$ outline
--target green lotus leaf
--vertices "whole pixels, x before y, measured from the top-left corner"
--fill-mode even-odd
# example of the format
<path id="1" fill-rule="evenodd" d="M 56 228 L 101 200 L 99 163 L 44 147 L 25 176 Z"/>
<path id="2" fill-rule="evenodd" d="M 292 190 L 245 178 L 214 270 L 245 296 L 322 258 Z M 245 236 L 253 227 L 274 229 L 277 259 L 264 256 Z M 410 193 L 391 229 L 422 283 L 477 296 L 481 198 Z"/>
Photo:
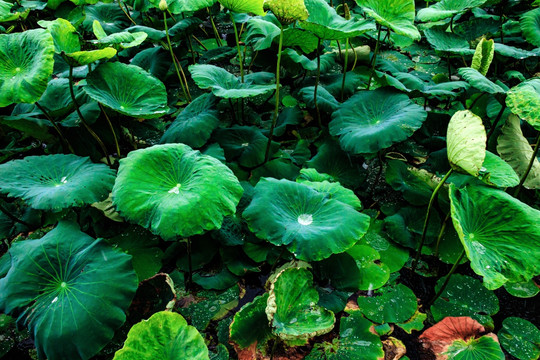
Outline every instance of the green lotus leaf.
<path id="1" fill-rule="evenodd" d="M 442 0 L 429 7 L 419 10 L 417 16 L 418 20 L 423 22 L 434 21 L 442 20 L 448 18 L 453 17 L 470 9 L 482 6 L 487 0 Z"/>
<path id="2" fill-rule="evenodd" d="M 45 90 L 53 71 L 54 60 L 53 59 L 55 50 L 53 37 L 47 30 L 43 29 L 26 30 L 22 33 L 4 34 L 0 34 L 0 107 L 4 107 L 15 103 L 33 103 L 37 101 Z"/>
<path id="3" fill-rule="evenodd" d="M 395 78 L 407 88 L 403 89 L 397 84 L 393 84 L 393 86 L 399 89 L 407 91 L 411 93 L 410 97 L 415 97 L 417 92 L 424 96 L 448 96 L 455 97 L 459 94 L 453 91 L 470 87 L 466 82 L 460 81 L 450 81 L 438 83 L 434 83 L 433 81 L 424 81 L 418 77 L 410 73 L 402 72 L 394 73 Z M 390 78 L 387 74 L 387 79 Z"/>
<path id="4" fill-rule="evenodd" d="M 203 9 L 207 7 L 211 7 L 217 0 L 167 0 L 168 10 L 174 14 L 178 14 L 186 12 L 194 12 Z M 156 8 L 160 8 L 159 7 L 160 0 L 149 0 L 149 2 L 153 4 Z"/>
<path id="5" fill-rule="evenodd" d="M 267 315 L 265 311 L 269 295 L 266 293 L 257 297 L 251 302 L 243 306 L 234 316 L 233 322 L 230 325 L 230 341 L 243 349 L 246 348 L 255 343 L 260 344 L 265 344 L 272 336 L 271 328 L 268 325 Z"/>
<path id="6" fill-rule="evenodd" d="M 437 179 L 434 174 L 432 174 L 423 169 L 418 169 L 409 165 L 403 161 L 395 160 L 390 160 L 387 162 L 388 166 L 385 173 L 387 183 L 394 189 L 402 192 L 404 199 L 414 205 L 427 205 L 433 191 L 436 187 L 438 183 Z"/>
<path id="7" fill-rule="evenodd" d="M 233 286 L 238 282 L 239 278 L 228 270 L 226 267 L 223 267 L 217 271 L 207 272 L 198 272 L 193 275 L 193 282 L 198 285 L 205 289 L 224 290 Z"/>
<path id="8" fill-rule="evenodd" d="M 503 94 L 507 92 L 500 86 L 494 83 L 488 79 L 482 74 L 478 70 L 471 68 L 460 68 L 458 71 L 459 75 L 475 88 L 481 91 L 491 94 Z"/>
<path id="9" fill-rule="evenodd" d="M 302 21 L 307 19 L 309 15 L 308 11 L 304 3 L 304 0 L 264 0 L 264 8 L 270 10 L 279 20 L 283 24 L 288 24 L 292 23 L 296 21 Z"/>
<path id="10" fill-rule="evenodd" d="M 103 164 L 92 164 L 90 159 L 72 155 L 54 154 L 56 155 L 29 156 L 20 160 L 14 160 L 0 165 L 0 171 L 3 175 L 0 179 L 0 192 L 10 196 L 24 199 L 32 208 L 57 211 L 74 206 L 81 206 L 104 200 L 108 195 L 114 182 L 114 171 Z"/>
<path id="11" fill-rule="evenodd" d="M 502 129 L 502 132 L 498 139 L 497 150 L 503 160 L 505 160 L 514 170 L 521 179 L 526 172 L 530 161 L 533 155 L 533 150 L 528 141 L 523 135 L 521 128 L 521 123 L 519 117 L 515 115 L 510 115 Z M 536 158 L 524 183 L 525 188 L 535 189 L 540 188 L 540 163 Z"/>
<path id="12" fill-rule="evenodd" d="M 180 314 L 166 311 L 161 311 L 151 316 L 148 320 L 144 320 L 134 325 L 129 332 L 123 348 L 119 350 L 115 353 L 114 360 L 131 360 L 140 359 L 173 360 L 187 359 L 198 360 L 209 360 L 208 349 L 201 334 L 192 326 L 188 325 L 186 321 Z"/>
<path id="13" fill-rule="evenodd" d="M 254 50 L 258 51 L 270 48 L 271 44 L 272 46 L 273 39 L 280 35 L 280 29 L 277 25 L 272 22 L 267 20 L 267 18 L 269 15 L 264 18 L 252 18 L 248 20 L 247 25 L 247 29 L 245 33 L 245 42 L 253 47 Z"/>
<path id="14" fill-rule="evenodd" d="M 427 116 L 426 111 L 411 101 L 408 96 L 388 89 L 381 88 L 373 91 L 358 92 L 341 105 L 339 109 L 333 113 L 329 127 L 330 135 L 339 136 L 340 145 L 343 149 L 354 154 L 375 153 L 396 143 L 408 139 L 422 124 Z"/>
<path id="15" fill-rule="evenodd" d="M 60 222 L 57 227 L 40 239 L 15 242 L 10 249 L 11 267 L 7 275 L 0 280 L 0 290 L 3 296 L 0 311 L 10 314 L 19 315 L 19 322 L 27 326 L 32 334 L 39 358 L 46 358 L 51 360 L 72 359 L 89 359 L 98 353 L 112 338 L 116 329 L 120 327 L 126 319 L 125 312 L 131 302 L 137 286 L 137 277 L 131 265 L 131 257 L 114 249 L 101 240 L 95 240 L 79 230 L 76 224 Z"/>
<path id="16" fill-rule="evenodd" d="M 126 31 L 115 33 L 108 35 L 103 28 L 98 20 L 94 20 L 93 25 L 93 31 L 98 40 L 91 41 L 94 43 L 99 45 L 110 46 L 116 46 L 121 49 L 125 49 L 137 46 L 141 44 L 149 35 L 145 32 L 135 32 L 131 33 Z"/>
<path id="17" fill-rule="evenodd" d="M 127 158 L 121 160 L 117 179 L 112 192 L 113 201 L 122 215 L 132 221 L 167 239 L 177 236 L 188 237 L 221 227 L 224 217 L 234 213 L 243 191 L 232 171 L 215 158 L 200 153 L 183 144 L 165 144 L 134 151 L 128 154 Z"/>
<path id="18" fill-rule="evenodd" d="M 474 186 L 469 186 L 461 190 L 452 185 L 450 187 L 451 213 L 454 225 L 471 263 L 471 268 L 484 278 L 484 285 L 491 290 L 496 289 L 508 282 L 521 282 L 529 280 L 540 272 L 540 264 L 537 260 L 540 256 L 540 230 L 538 226 L 540 211 L 534 209 L 516 199 L 502 191 L 493 188 Z"/>
<path id="19" fill-rule="evenodd" d="M 521 16 L 520 23 L 520 27 L 526 40 L 531 44 L 537 47 L 540 47 L 540 8 L 539 8 L 528 11 Z"/>
<path id="20" fill-rule="evenodd" d="M 328 333 L 333 329 L 335 320 L 334 313 L 317 305 L 319 298 L 318 292 L 313 286 L 313 276 L 311 272 L 305 268 L 289 268 L 279 273 L 276 279 L 272 282 L 267 303 L 266 310 L 267 317 L 271 324 L 273 333 L 291 345 L 298 345 L 307 344 L 309 339 L 316 336 Z"/>
<path id="21" fill-rule="evenodd" d="M 331 254 L 343 252 L 351 247 L 367 230 L 369 226 L 369 217 L 356 211 L 350 206 L 340 201 L 333 199 L 328 199 L 326 195 L 306 185 L 285 180 L 278 180 L 270 178 L 262 178 L 255 188 L 255 193 L 252 201 L 243 214 L 251 230 L 260 238 L 265 239 L 275 245 L 285 245 L 298 259 L 308 261 L 316 261 L 328 258 Z"/>
<path id="22" fill-rule="evenodd" d="M 413 330 L 416 331 L 420 331 L 425 327 L 424 323 L 427 318 L 427 315 L 417 310 L 413 316 L 410 319 L 403 323 L 399 323 L 395 325 L 399 326 L 402 329 L 409 334 L 411 334 Z"/>
<path id="23" fill-rule="evenodd" d="M 442 30 L 433 28 L 424 30 L 424 34 L 427 40 L 435 50 L 443 52 L 451 53 L 455 53 L 461 55 L 471 55 L 475 53 L 475 50 L 469 48 L 469 43 L 465 39 L 458 35 L 450 32 L 446 32 Z"/>
<path id="24" fill-rule="evenodd" d="M 415 5 L 414 0 L 356 0 L 357 3 L 369 17 L 373 18 L 382 26 L 390 28 L 397 34 L 405 36 L 418 41 L 421 37 L 418 29 L 414 26 L 415 12 Z"/>
<path id="25" fill-rule="evenodd" d="M 467 340 L 458 340 L 453 342 L 448 348 L 444 355 L 448 356 L 449 359 L 458 360 L 474 360 L 478 359 L 489 360 L 504 360 L 505 356 L 501 349 L 499 344 L 491 337 L 487 336 L 483 336 L 479 338 L 472 337 Z"/>
<path id="26" fill-rule="evenodd" d="M 525 282 L 513 283 L 509 283 L 505 284 L 505 290 L 513 296 L 523 298 L 528 298 L 533 297 L 540 293 L 540 289 L 533 280 Z"/>
<path id="27" fill-rule="evenodd" d="M 19 12 L 12 13 L 11 10 L 14 5 L 13 3 L 8 2 L 1 0 L 0 1 L 0 21 L 1 23 L 13 21 L 18 19 L 22 16 L 25 16 Z"/>
<path id="28" fill-rule="evenodd" d="M 501 344 L 504 349 L 513 356 L 521 360 L 534 360 L 540 358 L 540 330 L 533 324 L 527 320 L 515 317 L 509 317 L 503 320 L 502 328 L 498 333 L 498 337 Z"/>
<path id="29" fill-rule="evenodd" d="M 162 143 L 183 143 L 195 148 L 199 148 L 206 144 L 212 132 L 219 125 L 218 112 L 214 107 L 217 101 L 215 97 L 211 94 L 204 94 L 193 101 L 181 112 L 163 135 L 160 141 Z"/>
<path id="30" fill-rule="evenodd" d="M 357 302 L 361 312 L 370 320 L 380 324 L 387 323 L 403 323 L 410 319 L 415 313 L 418 307 L 416 297 L 412 290 L 402 284 L 392 286 L 387 286 L 375 291 L 373 296 L 359 296 Z"/>
<path id="31" fill-rule="evenodd" d="M 530 51 L 499 43 L 495 43 L 495 52 L 500 55 L 507 57 L 511 57 L 515 59 L 524 59 L 530 57 L 538 57 L 539 53 L 534 51 Z"/>
<path id="32" fill-rule="evenodd" d="M 335 10 L 325 0 L 304 0 L 309 16 L 306 20 L 301 22 L 301 27 L 316 35 L 320 40 L 343 40 L 347 38 L 355 37 L 360 35 L 375 28 L 372 22 L 365 20 L 359 20 L 355 18 L 347 20 L 337 14 Z"/>
<path id="33" fill-rule="evenodd" d="M 320 109 L 321 110 L 329 114 L 335 112 L 340 106 L 339 102 L 336 99 L 331 93 L 322 86 L 318 86 L 317 99 L 317 104 Z M 301 99 L 310 108 L 315 109 L 315 103 L 314 98 L 315 86 L 309 86 L 303 88 L 298 91 L 298 95 Z"/>
<path id="34" fill-rule="evenodd" d="M 348 317 L 342 317 L 340 321 L 340 334 L 339 339 L 335 339 L 332 343 L 326 342 L 315 344 L 314 348 L 304 360 L 375 360 L 384 358 L 384 354 L 382 342 L 378 336 L 370 332 L 370 328 L 373 324 L 363 317 L 360 312 L 356 311 L 351 313 Z"/>
<path id="35" fill-rule="evenodd" d="M 362 205 L 360 201 L 353 191 L 342 186 L 336 182 L 330 182 L 325 180 L 321 181 L 308 181 L 301 179 L 297 179 L 297 182 L 304 184 L 316 190 L 317 192 L 325 194 L 329 199 L 334 199 L 342 202 L 352 207 L 358 211 L 362 209 Z"/>
<path id="36" fill-rule="evenodd" d="M 506 100 L 506 104 L 511 110 L 515 114 L 526 121 L 537 130 L 540 130 L 540 79 L 532 79 L 527 81 L 523 82 L 509 90 Z"/>
<path id="37" fill-rule="evenodd" d="M 85 6 L 84 10 L 85 15 L 82 28 L 90 33 L 92 30 L 94 21 L 97 20 L 103 27 L 106 33 L 114 33 L 121 32 L 130 25 L 129 20 L 117 4 L 100 2 L 91 6 Z"/>
<path id="38" fill-rule="evenodd" d="M 297 28 L 293 28 L 289 27 L 289 28 L 284 29 L 283 38 L 283 47 L 297 47 L 301 49 L 304 53 L 308 54 L 312 52 L 317 49 L 318 43 L 318 38 L 311 32 L 303 29 Z M 276 42 L 276 39 L 273 40 Z"/>
<path id="39" fill-rule="evenodd" d="M 488 184 L 503 188 L 518 186 L 520 179 L 510 165 L 496 155 L 486 150 L 486 156 L 478 177 L 479 179 Z"/>
<path id="40" fill-rule="evenodd" d="M 68 21 L 62 18 L 58 18 L 53 21 L 48 21 L 42 20 L 38 21 L 39 25 L 45 28 L 50 32 L 54 39 L 55 51 L 58 53 L 64 52 L 65 53 L 71 53 L 76 52 L 81 50 L 79 38 L 76 32 L 76 28 Z"/>
<path id="41" fill-rule="evenodd" d="M 47 88 L 39 100 L 39 104 L 53 117 L 61 117 L 66 116 L 69 112 L 73 110 L 73 103 L 69 91 L 69 80 L 65 78 L 54 78 L 49 81 Z"/>
<path id="42" fill-rule="evenodd" d="M 494 315 L 499 311 L 499 301 L 495 294 L 484 287 L 480 281 L 471 277 L 457 274 L 451 277 L 447 286 L 441 295 L 434 303 L 431 307 L 431 312 L 436 323 L 449 316 L 453 317 L 468 316 L 476 320 L 481 324 L 489 328 L 493 328 L 493 319 L 490 317 Z M 437 292 L 440 288 L 444 280 L 440 278 L 435 288 Z"/>
<path id="43" fill-rule="evenodd" d="M 113 48 L 109 47 L 104 49 L 85 51 L 79 51 L 67 54 L 64 54 L 64 56 L 70 65 L 75 66 L 82 66 L 87 65 L 99 60 L 105 59 L 109 59 L 113 57 L 117 54 L 117 50 Z"/>
<path id="44" fill-rule="evenodd" d="M 456 112 L 452 117 L 448 125 L 447 136 L 447 152 L 448 160 L 453 169 L 468 173 L 474 176 L 478 176 L 486 155 L 486 145 L 487 137 L 484 126 L 480 117 L 468 110 L 462 110 Z"/>
<path id="45" fill-rule="evenodd" d="M 282 51 L 282 56 L 286 56 L 285 57 L 286 62 L 289 59 L 293 62 L 301 65 L 303 69 L 313 71 L 317 69 L 317 63 L 316 59 L 312 60 L 307 57 L 307 56 L 300 54 L 296 51 L 290 48 L 287 48 Z"/>
<path id="46" fill-rule="evenodd" d="M 163 83 L 142 69 L 137 66 L 124 64 L 119 62 L 113 63 L 103 63 L 96 67 L 86 78 L 88 84 L 84 86 L 84 90 L 92 99 L 125 115 L 141 118 L 152 118 L 159 117 L 167 113 L 167 95 L 165 87 Z"/>
<path id="47" fill-rule="evenodd" d="M 239 13 L 252 13 L 256 15 L 264 16 L 265 14 L 263 7 L 264 0 L 219 0 L 220 3 L 226 8 L 234 12 Z"/>
<path id="48" fill-rule="evenodd" d="M 487 40 L 483 37 L 478 44 L 476 48 L 475 52 L 473 56 L 471 67 L 476 70 L 484 76 L 486 76 L 487 73 L 494 56 L 494 40 Z"/>
<path id="49" fill-rule="evenodd" d="M 274 90 L 275 90 L 275 84 L 263 85 L 258 85 L 246 83 L 242 83 L 239 79 L 232 74 L 221 68 L 213 65 L 199 64 L 189 66 L 189 70 L 195 83 L 202 89 L 210 89 L 215 96 L 230 99 L 246 98 L 266 94 Z"/>

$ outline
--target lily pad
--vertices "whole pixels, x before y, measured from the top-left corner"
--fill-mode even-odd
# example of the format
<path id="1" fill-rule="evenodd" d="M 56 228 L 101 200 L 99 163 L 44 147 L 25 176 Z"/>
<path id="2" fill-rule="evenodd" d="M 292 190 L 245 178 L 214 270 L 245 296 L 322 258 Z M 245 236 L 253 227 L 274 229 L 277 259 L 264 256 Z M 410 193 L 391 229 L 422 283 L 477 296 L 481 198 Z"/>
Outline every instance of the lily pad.
<path id="1" fill-rule="evenodd" d="M 513 356 L 521 360 L 532 360 L 540 358 L 540 330 L 533 324 L 527 320 L 515 317 L 509 317 L 503 320 L 502 328 L 498 334 L 501 346 Z"/>
<path id="2" fill-rule="evenodd" d="M 19 322 L 27 326 L 32 334 L 39 358 L 58 359 L 88 359 L 97 354 L 112 338 L 116 329 L 120 327 L 126 319 L 125 312 L 131 301 L 137 287 L 137 277 L 131 265 L 131 257 L 114 249 L 101 240 L 95 240 L 79 230 L 76 224 L 61 222 L 57 227 L 40 239 L 15 242 L 10 249 L 11 267 L 7 275 L 0 280 L 0 289 L 3 296 L 0 312 L 19 314 Z"/>
<path id="3" fill-rule="evenodd" d="M 88 84 L 84 87 L 84 91 L 93 99 L 114 110 L 126 115 L 135 117 L 148 119 L 163 116 L 168 111 L 166 90 L 163 83 L 142 69 L 137 66 L 124 64 L 119 62 L 101 64 L 92 71 L 86 78 Z"/>
<path id="4" fill-rule="evenodd" d="M 340 106 L 338 110 L 333 113 L 329 128 L 330 134 L 338 137 L 342 148 L 354 154 L 374 153 L 382 149 L 388 148 L 395 143 L 405 140 L 411 136 L 416 130 L 420 128 L 427 116 L 426 111 L 419 106 L 411 102 L 407 95 L 401 94 L 391 90 L 383 88 L 371 91 L 358 92 Z"/>
<path id="5" fill-rule="evenodd" d="M 122 215 L 157 234 L 165 238 L 173 238 L 177 236 L 187 237 L 220 227 L 224 217 L 234 213 L 243 191 L 232 171 L 215 158 L 200 153 L 183 144 L 165 144 L 130 152 L 126 159 L 121 159 L 117 180 L 112 192 L 113 201 Z"/>
<path id="6" fill-rule="evenodd" d="M 415 13 L 415 4 L 414 0 L 356 0 L 357 3 L 369 17 L 373 18 L 382 26 L 390 28 L 397 34 L 405 36 L 415 40 L 419 40 L 421 36 L 418 30 L 414 25 Z"/>
<path id="7" fill-rule="evenodd" d="M 540 272 L 540 264 L 537 260 L 540 256 L 540 230 L 538 226 L 540 211 L 532 208 L 500 190 L 479 186 L 469 186 L 463 189 L 458 189 L 453 185 L 450 186 L 451 212 L 454 225 L 468 257 L 471 261 L 471 268 L 484 278 L 484 285 L 491 290 L 496 289 L 508 282 L 520 282 L 527 281 Z"/>
<path id="8" fill-rule="evenodd" d="M 0 165 L 0 171 L 3 175 L 0 179 L 0 192 L 10 196 L 24 199 L 31 206 L 37 209 L 58 211 L 66 208 L 98 202 L 107 198 L 114 182 L 114 171 L 103 164 L 92 164 L 90 159 L 72 155 L 54 154 L 56 155 L 30 156 L 20 160 L 14 160 Z"/>
<path id="9" fill-rule="evenodd" d="M 536 129 L 540 131 L 540 79 L 532 79 L 521 83 L 508 91 L 508 95 L 506 99 L 506 103 L 513 113 L 525 120 Z"/>
<path id="10" fill-rule="evenodd" d="M 418 307 L 416 297 L 412 290 L 403 284 L 399 284 L 394 286 L 387 286 L 375 291 L 373 296 L 359 296 L 357 302 L 360 310 L 367 319 L 380 324 L 387 323 L 403 323 L 410 319 L 415 313 Z"/>

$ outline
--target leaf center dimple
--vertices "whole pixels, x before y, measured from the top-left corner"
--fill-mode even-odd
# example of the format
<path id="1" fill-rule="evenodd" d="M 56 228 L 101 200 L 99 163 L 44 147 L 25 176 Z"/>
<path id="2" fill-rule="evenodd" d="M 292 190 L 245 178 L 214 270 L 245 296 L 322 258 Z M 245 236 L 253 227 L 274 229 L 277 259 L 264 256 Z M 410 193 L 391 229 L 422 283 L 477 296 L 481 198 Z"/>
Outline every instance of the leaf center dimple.
<path id="1" fill-rule="evenodd" d="M 302 214 L 300 215 L 299 215 L 297 220 L 300 225 L 306 226 L 312 224 L 313 220 L 313 218 L 311 214 Z"/>

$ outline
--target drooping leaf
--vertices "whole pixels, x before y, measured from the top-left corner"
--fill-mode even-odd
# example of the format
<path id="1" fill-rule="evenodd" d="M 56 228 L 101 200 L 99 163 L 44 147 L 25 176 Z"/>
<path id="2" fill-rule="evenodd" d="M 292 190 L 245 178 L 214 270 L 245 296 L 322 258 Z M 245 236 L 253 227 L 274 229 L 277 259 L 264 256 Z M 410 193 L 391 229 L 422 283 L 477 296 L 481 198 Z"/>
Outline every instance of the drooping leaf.
<path id="1" fill-rule="evenodd" d="M 50 32 L 53 37 L 55 46 L 55 51 L 58 53 L 64 52 L 65 53 L 71 53 L 80 51 L 81 49 L 78 35 L 76 33 L 76 29 L 70 22 L 66 20 L 61 18 L 57 18 L 56 20 L 52 21 L 41 20 L 37 22 L 41 26 L 45 28 Z"/>
<path id="2" fill-rule="evenodd" d="M 415 4 L 413 0 L 357 0 L 357 3 L 369 17 L 373 18 L 382 26 L 390 28 L 397 34 L 405 36 L 415 40 L 419 40 L 421 36 L 414 24 L 415 14 Z"/>
<path id="3" fill-rule="evenodd" d="M 99 60 L 104 59 L 109 59 L 113 57 L 117 54 L 117 50 L 110 47 L 108 47 L 103 49 L 86 51 L 79 51 L 67 54 L 64 55 L 69 63 L 73 66 L 82 66 L 87 65 Z"/>
<path id="4" fill-rule="evenodd" d="M 534 360 L 540 358 L 540 330 L 533 324 L 527 320 L 516 317 L 509 317 L 503 320 L 502 328 L 498 333 L 499 340 L 503 348 L 513 356 L 521 360 Z"/>
<path id="5" fill-rule="evenodd" d="M 475 88 L 484 92 L 491 94 L 503 94 L 507 92 L 500 86 L 494 83 L 488 79 L 482 74 L 478 70 L 471 68 L 460 68 L 458 71 L 459 75 Z"/>
<path id="6" fill-rule="evenodd" d="M 433 48 L 438 51 L 450 53 L 450 54 L 471 55 L 475 53 L 475 50 L 469 48 L 469 43 L 465 39 L 458 35 L 450 32 L 446 32 L 441 29 L 427 29 L 423 32 L 426 38 Z"/>
<path id="7" fill-rule="evenodd" d="M 510 57 L 516 59 L 525 59 L 531 57 L 535 57 L 539 56 L 539 53 L 534 51 L 530 51 L 515 47 L 500 43 L 495 43 L 495 52 L 500 55 L 507 57 Z"/>
<path id="8" fill-rule="evenodd" d="M 483 5 L 487 0 L 442 0 L 429 7 L 419 10 L 417 16 L 419 21 L 425 22 L 432 21 L 436 21 L 448 18 L 453 17 L 470 9 L 478 7 Z"/>
<path id="9" fill-rule="evenodd" d="M 533 45 L 540 48 L 540 7 L 529 11 L 523 14 L 520 19 L 520 27 L 526 40 Z"/>
<path id="10" fill-rule="evenodd" d="M 474 53 L 471 66 L 474 69 L 484 76 L 486 76 L 487 73 L 494 56 L 494 40 L 487 40 L 483 37 L 478 44 Z"/>
<path id="11" fill-rule="evenodd" d="M 540 79 L 532 79 L 527 81 L 523 82 L 509 90 L 506 100 L 506 104 L 511 110 L 515 114 L 527 122 L 537 130 L 540 130 Z"/>
<path id="12" fill-rule="evenodd" d="M 245 33 L 245 42 L 250 45 L 252 45 L 254 50 L 258 51 L 270 48 L 274 39 L 280 34 L 280 28 L 274 23 L 263 18 L 256 17 L 248 20 L 247 25 L 247 29 Z"/>

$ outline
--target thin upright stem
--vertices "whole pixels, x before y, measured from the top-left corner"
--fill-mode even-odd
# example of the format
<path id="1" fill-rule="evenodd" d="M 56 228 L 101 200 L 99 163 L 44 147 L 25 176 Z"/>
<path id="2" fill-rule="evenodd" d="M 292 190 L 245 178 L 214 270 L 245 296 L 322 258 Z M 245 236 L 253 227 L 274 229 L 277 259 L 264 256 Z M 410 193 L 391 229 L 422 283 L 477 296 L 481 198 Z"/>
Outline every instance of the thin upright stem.
<path id="1" fill-rule="evenodd" d="M 120 0 L 118 0 L 118 4 L 120 8 L 133 25 L 137 25 L 136 23 L 131 17 L 129 13 L 129 11 L 127 7 L 127 5 L 125 9 L 124 8 L 122 5 L 122 1 Z"/>
<path id="2" fill-rule="evenodd" d="M 187 289 L 191 288 L 192 284 L 192 276 L 193 272 L 192 267 L 192 253 L 191 240 L 189 237 L 185 240 L 187 240 L 187 244 L 188 264 L 188 278 L 186 282 L 186 287 Z"/>
<path id="3" fill-rule="evenodd" d="M 382 26 L 379 24 L 377 24 L 378 32 L 377 38 L 376 45 L 374 52 L 370 74 L 370 75 L 366 89 L 369 90 L 370 89 L 371 81 L 373 77 L 375 69 L 377 55 L 378 53 L 380 43 L 380 39 Z"/>
<path id="4" fill-rule="evenodd" d="M 435 257 L 438 257 L 439 253 L 439 250 L 440 242 L 444 234 L 448 220 L 450 219 L 451 214 L 452 213 L 448 212 L 444 220 L 439 233 L 437 240 L 435 249 L 434 254 Z"/>
<path id="5" fill-rule="evenodd" d="M 347 71 L 348 65 L 348 55 L 349 51 L 348 50 L 349 40 L 348 37 L 345 41 L 345 53 L 344 64 L 342 81 L 341 92 L 341 101 L 345 100 L 344 99 L 344 93 L 346 78 Z"/>
<path id="6" fill-rule="evenodd" d="M 216 26 L 211 12 L 209 8 L 207 8 L 207 12 L 208 12 L 211 24 L 213 29 L 214 35 L 216 39 L 216 44 L 220 47 L 222 46 L 221 37 L 218 30 Z"/>
<path id="7" fill-rule="evenodd" d="M 488 142 L 498 125 L 499 122 L 506 108 L 506 104 L 502 104 L 501 110 L 499 112 L 493 124 L 490 129 L 489 133 L 487 135 L 487 140 Z"/>
<path id="8" fill-rule="evenodd" d="M 114 140 L 117 152 L 117 155 L 119 159 L 121 156 L 120 148 L 117 136 L 111 121 L 109 117 L 101 103 L 98 102 L 100 108 L 105 117 L 108 124 L 112 133 Z"/>
<path id="9" fill-rule="evenodd" d="M 444 291 L 449 282 L 451 277 L 459 265 L 461 261 L 465 255 L 465 250 L 463 250 L 461 254 L 447 275 L 445 280 L 439 290 L 436 294 L 427 304 L 427 308 L 429 308 L 440 296 Z"/>
<path id="10" fill-rule="evenodd" d="M 243 84 L 244 80 L 243 61 L 240 45 L 238 32 L 236 24 L 234 20 L 233 14 L 234 13 L 230 12 L 230 16 L 234 31 L 236 44 L 237 48 L 239 65 L 240 67 L 241 81 Z"/>
<path id="11" fill-rule="evenodd" d="M 537 157 L 537 155 L 540 145 L 540 133 L 539 133 L 536 140 L 535 144 L 535 148 L 532 155 L 528 166 L 526 171 L 523 175 L 517 188 L 513 196 L 516 197 L 518 196 L 521 189 L 528 176 Z"/>
<path id="12" fill-rule="evenodd" d="M 318 125 L 321 130 L 322 128 L 322 124 L 320 112 L 317 99 L 317 92 L 320 79 L 320 52 L 321 40 L 322 39 L 318 38 L 317 53 L 317 74 L 316 81 L 314 89 L 314 104 L 316 111 Z"/>
<path id="13" fill-rule="evenodd" d="M 280 88 L 280 67 L 281 57 L 283 38 L 283 28 L 281 25 L 281 29 L 279 38 L 278 53 L 276 69 L 276 82 L 275 101 L 275 105 L 273 117 L 265 153 L 265 158 L 264 162 L 266 163 L 268 161 L 270 153 L 271 144 L 273 137 L 275 127 L 277 122 L 279 107 L 280 98 L 279 94 Z"/>
<path id="14" fill-rule="evenodd" d="M 45 116 L 52 124 L 55 129 L 59 135 L 62 142 L 64 146 L 67 146 L 69 150 L 72 154 L 76 154 L 72 146 L 65 136 L 64 135 L 61 129 L 51 116 L 48 113 L 37 101 L 35 104 Z"/>
<path id="15" fill-rule="evenodd" d="M 450 29 L 452 33 L 454 33 L 453 24 L 454 16 L 451 17 L 450 25 Z"/>
<path id="16" fill-rule="evenodd" d="M 180 75 L 179 64 L 177 64 L 177 60 L 174 54 L 170 39 L 167 22 L 167 14 L 164 10 L 163 13 L 163 18 L 166 35 L 167 42 L 170 53 L 177 75 L 185 97 L 189 103 L 190 99 L 186 90 L 187 82 L 186 85 L 185 87 L 184 82 L 182 76 Z"/>
<path id="17" fill-rule="evenodd" d="M 0 212 L 4 213 L 7 217 L 13 221 L 21 224 L 25 226 L 29 229 L 33 227 L 28 223 L 20 219 L 15 216 L 8 210 L 1 205 L 0 206 Z"/>

